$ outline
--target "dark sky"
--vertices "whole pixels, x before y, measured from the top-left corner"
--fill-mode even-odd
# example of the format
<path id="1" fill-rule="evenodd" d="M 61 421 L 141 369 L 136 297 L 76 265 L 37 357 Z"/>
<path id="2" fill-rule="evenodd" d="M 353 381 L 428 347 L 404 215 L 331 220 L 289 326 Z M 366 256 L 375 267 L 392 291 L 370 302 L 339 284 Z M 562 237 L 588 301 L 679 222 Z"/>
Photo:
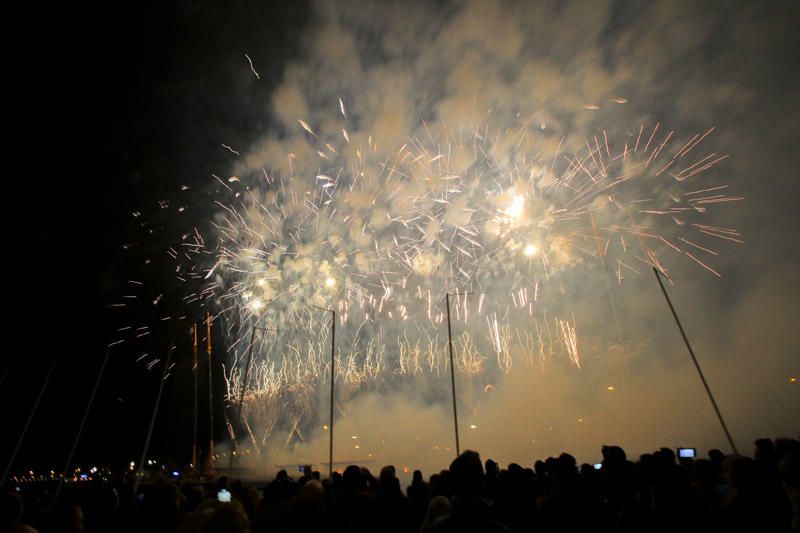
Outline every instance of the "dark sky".
<path id="1" fill-rule="evenodd" d="M 3 385 L 4 419 L 3 458 L 9 455 L 53 358 L 59 363 L 20 456 L 21 463 L 60 464 L 66 457 L 106 349 L 127 321 L 147 323 L 154 317 L 110 308 L 129 292 L 128 279 L 143 280 L 167 293 L 172 282 L 163 253 L 175 236 L 175 227 L 161 238 L 162 223 L 176 223 L 175 219 L 160 213 L 159 200 L 173 201 L 182 184 L 202 184 L 214 169 L 223 168 L 218 136 L 245 144 L 267 125 L 264 117 L 252 112 L 258 98 L 266 98 L 292 52 L 307 8 L 300 2 L 283 5 L 255 2 L 217 8 L 168 2 L 147 4 L 59 6 L 19 15 L 30 34 L 20 38 L 12 67 L 15 97 L 9 107 L 14 120 L 14 166 L 9 171 L 6 214 L 9 225 L 9 257 L 17 257 L 17 267 L 8 271 L 14 310 Z M 140 353 L 120 351 L 113 354 L 76 459 L 124 461 L 139 454 L 158 382 L 134 360 Z M 262 49 L 267 61 L 262 73 L 262 85 L 250 91 L 251 102 L 241 102 L 242 87 L 232 82 L 243 50 L 250 44 Z M 171 383 L 165 394 L 166 416 L 183 416 L 190 405 L 175 400 Z M 158 332 L 151 348 L 164 356 L 173 332 Z M 176 351 L 179 367 L 190 363 L 191 347 Z M 154 442 L 154 448 L 171 450 L 170 434 Z M 152 269 L 142 269 L 145 258 L 152 257 Z M 188 343 L 185 324 L 177 335 Z M 186 397 L 188 383 L 177 384 Z"/>
<path id="2" fill-rule="evenodd" d="M 159 358 L 175 342 L 178 378 L 168 381 L 163 418 L 152 447 L 155 454 L 186 454 L 190 383 L 186 377 L 191 354 L 187 341 L 191 319 L 163 324 L 163 306 L 175 305 L 175 316 L 201 312 L 182 309 L 165 249 L 184 231 L 206 227 L 214 210 L 207 196 L 211 174 L 247 173 L 271 153 L 283 153 L 304 133 L 291 130 L 297 117 L 321 124 L 338 94 L 351 106 L 362 130 L 379 131 L 389 140 L 400 130 L 416 131 L 420 119 L 457 117 L 465 100 L 496 108 L 499 118 L 533 110 L 554 129 L 581 131 L 595 124 L 583 105 L 626 96 L 625 128 L 663 120 L 691 132 L 717 125 L 716 149 L 732 154 L 728 180 L 747 200 L 729 220 L 744 232 L 746 244 L 724 259 L 725 277 L 711 284 L 691 278 L 678 289 L 699 347 L 708 352 L 717 383 L 742 438 L 797 430 L 797 388 L 787 380 L 800 376 L 797 356 L 798 276 L 797 105 L 800 8 L 796 2 L 772 2 L 765 6 L 745 2 L 567 3 L 541 3 L 529 10 L 518 2 L 493 8 L 479 2 L 399 5 L 252 2 L 184 3 L 45 7 L 16 14 L 21 29 L 5 77 L 10 88 L 6 180 L 6 277 L 9 288 L 5 372 L 2 385 L 3 421 L 2 458 L 8 457 L 51 361 L 58 360 L 56 372 L 23 448 L 19 464 L 57 465 L 64 460 L 107 345 L 120 337 L 117 329 L 128 324 L 155 324 L 152 335 L 133 348 L 115 349 L 76 460 L 125 462 L 139 455 L 161 368 L 149 371 L 135 360 L 143 352 Z M 670 384 L 685 384 L 697 402 L 705 401 L 677 343 L 665 363 L 630 363 L 643 379 L 668 369 Z M 136 301 L 122 310 L 110 306 L 132 292 L 129 279 L 144 282 Z M 222 142 L 251 156 L 246 162 L 232 161 Z M 662 302 L 647 298 L 629 306 L 632 314 Z M 676 340 L 669 323 L 654 338 Z M 256 81 L 243 54 L 249 53 L 261 78 Z M 164 294 L 159 307 L 140 304 Z M 671 385 L 651 391 L 663 396 Z"/>

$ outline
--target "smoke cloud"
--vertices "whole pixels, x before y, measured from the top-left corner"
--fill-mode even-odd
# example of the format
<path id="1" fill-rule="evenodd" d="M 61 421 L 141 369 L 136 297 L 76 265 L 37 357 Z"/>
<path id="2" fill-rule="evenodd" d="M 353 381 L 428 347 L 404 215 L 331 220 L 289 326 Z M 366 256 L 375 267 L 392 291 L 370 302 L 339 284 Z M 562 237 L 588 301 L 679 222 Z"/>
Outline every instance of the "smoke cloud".
<path id="1" fill-rule="evenodd" d="M 317 152 L 329 143 L 346 164 L 356 160 L 355 149 L 370 150 L 375 161 L 385 160 L 405 144 L 474 135 L 484 124 L 497 135 L 496 158 L 500 166 L 514 161 L 516 146 L 503 135 L 526 127 L 535 132 L 535 145 L 542 154 L 585 152 L 584 143 L 607 131 L 610 142 L 634 144 L 641 127 L 676 131 L 678 146 L 714 127 L 714 134 L 703 141 L 704 153 L 731 154 L 709 173 L 745 201 L 713 209 L 713 224 L 742 230 L 746 244 L 719 243 L 715 266 L 721 279 L 686 258 L 671 264 L 671 295 L 737 444 L 745 452 L 756 437 L 794 435 L 800 414 L 796 385 L 788 380 L 797 376 L 797 247 L 791 238 L 797 225 L 795 168 L 797 135 L 790 127 L 798 123 L 796 74 L 788 75 L 791 52 L 774 55 L 775 39 L 792 35 L 789 18 L 780 15 L 789 4 L 720 6 L 666 1 L 637 4 L 622 2 L 471 2 L 432 4 L 424 2 L 314 2 L 296 54 L 262 111 L 269 125 L 259 139 L 232 161 L 231 174 L 241 178 L 267 207 L 282 179 L 291 194 L 303 196 L 326 165 Z M 574 319 L 581 356 L 580 369 L 565 357 L 528 361 L 517 346 L 511 368 L 487 370 L 478 377 L 458 373 L 461 448 L 479 450 L 484 458 L 526 464 L 567 450 L 586 463 L 599 459 L 601 444 L 622 444 L 632 456 L 665 445 L 729 449 L 651 271 L 641 263 L 619 283 L 616 274 L 573 254 L 568 271 L 548 282 L 548 303 Z M 447 373 L 429 377 L 406 376 L 361 389 L 337 405 L 335 461 L 435 470 L 445 467 L 456 453 Z M 291 427 L 276 427 L 259 465 L 312 463 L 321 468 L 327 461 L 327 383 L 312 384 L 319 412 L 304 415 L 301 440 L 289 434 Z M 375 175 L 365 175 L 365 187 L 348 192 L 347 205 L 364 207 L 363 222 L 379 235 L 406 204 L 373 205 L 368 192 L 381 185 Z M 345 228 L 333 224 L 316 228 L 318 238 L 335 246 L 346 240 L 352 249 L 370 246 L 373 238 L 354 223 Z M 423 229 L 433 237 L 440 229 L 435 223 L 462 224 L 466 204 L 452 203 L 444 216 Z M 301 253 L 284 263 L 284 277 L 317 267 Z M 357 334 L 361 352 L 372 337 L 389 343 L 373 329 Z M 403 193 L 410 197 L 425 181 L 424 176 L 411 176 Z M 421 256 L 420 272 L 436 268 L 435 257 Z M 261 52 L 255 42 L 248 52 L 257 71 Z M 333 256 L 319 274 L 322 280 L 339 264 Z M 259 83 L 246 65 L 240 83 Z M 490 200 L 506 206 L 513 192 Z M 493 359 L 488 341 L 477 350 Z M 463 167 L 456 152 L 452 167 Z M 357 254 L 346 261 L 368 261 Z M 324 334 L 325 317 L 316 323 Z"/>

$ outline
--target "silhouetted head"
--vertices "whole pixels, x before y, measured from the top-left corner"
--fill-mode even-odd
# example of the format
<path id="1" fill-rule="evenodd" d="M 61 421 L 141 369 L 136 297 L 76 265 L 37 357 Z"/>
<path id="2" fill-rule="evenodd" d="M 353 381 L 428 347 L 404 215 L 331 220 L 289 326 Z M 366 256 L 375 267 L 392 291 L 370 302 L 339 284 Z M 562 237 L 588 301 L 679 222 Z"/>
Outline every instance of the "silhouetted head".
<path id="1" fill-rule="evenodd" d="M 662 467 L 667 465 L 671 465 L 675 463 L 675 454 L 673 450 L 669 448 L 662 447 L 657 451 L 653 454 L 657 465 Z"/>
<path id="2" fill-rule="evenodd" d="M 483 466 L 479 454 L 470 450 L 464 452 L 453 461 L 450 466 L 450 476 L 454 494 L 460 494 L 473 496 L 477 496 L 481 494 L 483 479 Z"/>
<path id="3" fill-rule="evenodd" d="M 708 453 L 708 457 L 714 464 L 718 465 L 722 465 L 725 458 L 725 456 L 721 450 L 717 449 L 711 449 Z"/>
<path id="4" fill-rule="evenodd" d="M 342 485 L 345 490 L 350 491 L 355 491 L 359 489 L 361 485 L 361 469 L 355 465 L 349 465 L 345 470 L 342 476 Z"/>
<path id="5" fill-rule="evenodd" d="M 382 483 L 385 479 L 396 478 L 396 470 L 393 465 L 389 465 L 383 467 L 380 472 L 379 476 Z"/>
<path id="6" fill-rule="evenodd" d="M 790 487 L 796 490 L 800 490 L 800 452 L 792 452 L 784 455 L 778 467 L 779 478 Z"/>
<path id="7" fill-rule="evenodd" d="M 449 500 L 445 497 L 440 495 L 432 498 L 429 504 L 422 525 L 421 523 L 420 532 L 427 532 L 437 521 L 451 512 L 451 505 Z"/>
<path id="8" fill-rule="evenodd" d="M 250 533 L 249 522 L 242 505 L 234 501 L 235 502 L 221 503 L 201 529 L 201 533 Z"/>
<path id="9" fill-rule="evenodd" d="M 23 515 L 23 499 L 16 491 L 4 491 L 0 499 L 0 527 L 2 531 L 11 530 L 11 526 L 17 523 Z"/>
<path id="10" fill-rule="evenodd" d="M 82 533 L 84 529 L 84 516 L 81 507 L 77 505 L 60 505 L 46 518 L 43 530 L 64 533 Z"/>
<path id="11" fill-rule="evenodd" d="M 402 491 L 399 480 L 396 476 L 394 466 L 386 466 L 381 469 L 379 480 L 381 490 L 386 494 L 402 495 Z"/>
<path id="12" fill-rule="evenodd" d="M 414 470 L 412 477 L 412 481 L 418 483 L 423 481 L 422 471 L 418 470 Z"/>
<path id="13" fill-rule="evenodd" d="M 614 466 L 625 463 L 627 459 L 625 452 L 621 447 L 604 445 L 601 449 L 604 466 Z"/>
<path id="14" fill-rule="evenodd" d="M 168 480 L 159 480 L 145 490 L 143 495 L 140 516 L 146 524 L 176 525 L 179 516 L 181 503 L 181 495 L 176 485 Z"/>
<path id="15" fill-rule="evenodd" d="M 535 472 L 538 477 L 546 477 L 547 472 L 546 465 L 542 460 L 537 460 L 534 464 L 534 470 Z"/>
<path id="16" fill-rule="evenodd" d="M 773 464 L 777 463 L 777 453 L 773 441 L 769 439 L 764 438 L 755 440 L 755 449 L 754 458 L 760 463 L 766 463 Z"/>
<path id="17" fill-rule="evenodd" d="M 565 478 L 573 477 L 577 472 L 577 463 L 575 457 L 567 453 L 562 453 L 557 460 L 557 472 L 560 477 Z"/>
<path id="18" fill-rule="evenodd" d="M 318 481 L 312 479 L 306 483 L 298 493 L 294 503 L 296 507 L 303 512 L 323 512 L 325 507 L 324 496 L 324 490 L 322 484 Z"/>
<path id="19" fill-rule="evenodd" d="M 752 459 L 746 457 L 734 456 L 727 459 L 724 464 L 725 474 L 729 485 L 738 493 L 751 493 L 759 486 L 759 471 L 756 462 Z"/>

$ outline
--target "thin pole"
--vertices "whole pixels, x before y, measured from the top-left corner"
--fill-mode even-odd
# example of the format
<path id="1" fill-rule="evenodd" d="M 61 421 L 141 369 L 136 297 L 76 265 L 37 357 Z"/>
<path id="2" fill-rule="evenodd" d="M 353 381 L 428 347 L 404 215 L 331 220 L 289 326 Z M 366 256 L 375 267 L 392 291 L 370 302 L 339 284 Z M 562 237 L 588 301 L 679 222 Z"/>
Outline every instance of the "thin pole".
<path id="1" fill-rule="evenodd" d="M 4 486 L 13 465 L 22 443 L 23 442 L 28 431 L 31 423 L 38 409 L 41 400 L 49 382 L 56 365 L 56 360 L 54 360 L 51 365 L 49 370 L 43 382 L 33 406 L 31 410 L 11 456 L 7 464 L 0 482 L 0 487 Z"/>
<path id="2" fill-rule="evenodd" d="M 695 355 L 676 312 L 661 279 L 658 271 L 654 266 L 653 270 L 662 292 L 666 300 L 674 318 L 701 380 L 729 443 L 734 453 L 739 454 L 735 444 L 720 411 Z"/>
<path id="3" fill-rule="evenodd" d="M 333 468 L 333 445 L 334 423 L 334 393 L 335 371 L 335 332 L 336 314 L 335 310 L 331 309 L 332 316 L 331 329 L 331 374 L 330 378 L 331 382 L 330 401 L 330 417 L 329 428 L 330 432 L 329 439 L 329 477 L 332 478 Z"/>
<path id="4" fill-rule="evenodd" d="M 214 436 L 213 395 L 212 364 L 211 324 L 210 313 L 207 312 L 206 325 L 207 323 L 207 343 L 208 365 L 208 386 L 209 408 L 209 442 L 208 463 L 209 469 L 214 460 Z"/>
<path id="5" fill-rule="evenodd" d="M 238 408 L 237 420 L 240 427 L 242 426 L 242 413 L 243 405 L 247 384 L 252 362 L 252 356 L 255 332 L 257 327 L 253 326 L 252 329 L 250 341 L 250 345 L 248 351 L 248 358 L 243 381 L 242 381 L 240 397 Z M 238 442 L 234 438 L 234 447 L 231 451 L 229 464 L 229 468 L 232 468 L 234 464 L 234 449 L 238 447 Z"/>
<path id="6" fill-rule="evenodd" d="M 148 452 L 154 426 L 156 421 L 160 403 L 162 396 L 164 385 L 170 365 L 171 359 L 175 346 L 171 346 L 169 350 L 166 358 L 162 375 L 150 423 L 146 437 L 137 472 L 136 478 L 134 482 L 133 495 L 135 497 L 139 482 L 143 472 L 144 462 Z"/>
<path id="7" fill-rule="evenodd" d="M 55 495 L 56 502 L 58 500 L 68 471 L 71 466 L 73 458 L 94 400 L 101 381 L 111 352 L 107 349 L 93 389 L 85 410 L 71 449 L 59 480 Z"/>
<path id="8" fill-rule="evenodd" d="M 198 369 L 198 338 L 197 325 L 195 322 L 194 327 L 193 354 L 193 384 L 194 388 L 193 403 L 193 435 L 192 458 L 192 469 L 196 474 L 197 470 L 198 446 L 197 448 L 198 426 Z"/>
<path id="9" fill-rule="evenodd" d="M 457 456 L 460 455 L 459 433 L 457 412 L 456 393 L 454 371 L 454 363 L 452 339 L 450 312 L 449 292 L 446 295 L 447 314 L 448 336 L 449 360 L 450 361 L 452 396 L 453 406 L 456 447 Z"/>

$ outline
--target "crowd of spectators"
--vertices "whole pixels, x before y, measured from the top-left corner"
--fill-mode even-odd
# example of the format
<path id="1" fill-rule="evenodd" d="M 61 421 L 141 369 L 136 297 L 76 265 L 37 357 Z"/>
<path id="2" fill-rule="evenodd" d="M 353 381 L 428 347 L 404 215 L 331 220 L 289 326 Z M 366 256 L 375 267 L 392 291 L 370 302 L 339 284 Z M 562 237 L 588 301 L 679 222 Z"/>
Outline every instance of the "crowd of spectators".
<path id="1" fill-rule="evenodd" d="M 619 446 L 603 446 L 601 465 L 579 464 L 568 452 L 525 466 L 513 463 L 503 467 L 490 459 L 484 462 L 476 451 L 465 451 L 445 469 L 426 478 L 417 470 L 404 492 L 394 466 L 385 466 L 375 475 L 366 468 L 352 465 L 324 480 L 309 467 L 295 480 L 283 469 L 273 481 L 262 487 L 220 477 L 213 486 L 165 479 L 134 488 L 130 480 L 65 491 L 57 503 L 45 489 L 17 491 L 15 487 L 4 489 L 0 506 L 0 532 L 127 532 L 168 533 L 212 532 L 229 533 L 264 532 L 376 532 L 399 533 L 566 531 L 800 531 L 800 442 L 792 439 L 756 440 L 754 457 L 726 455 L 713 449 L 706 458 L 683 459 L 666 447 L 632 461 Z"/>

